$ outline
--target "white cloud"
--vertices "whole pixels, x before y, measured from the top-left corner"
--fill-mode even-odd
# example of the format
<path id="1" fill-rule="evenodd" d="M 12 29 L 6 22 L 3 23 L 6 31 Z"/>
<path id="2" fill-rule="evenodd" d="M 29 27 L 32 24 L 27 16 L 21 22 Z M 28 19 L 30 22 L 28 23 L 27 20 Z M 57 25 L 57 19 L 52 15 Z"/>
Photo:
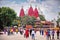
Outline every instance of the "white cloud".
<path id="1" fill-rule="evenodd" d="M 52 0 L 50 1 L 50 0 L 43 1 L 42 4 L 36 2 L 36 0 L 27 0 L 28 2 L 20 3 L 20 4 L 17 4 L 16 1 L 12 1 L 11 3 L 10 1 L 0 1 L 0 7 L 4 6 L 9 7 L 15 10 L 17 14 L 17 16 L 19 16 L 20 11 L 22 4 L 24 7 L 23 6 L 25 13 L 27 13 L 27 11 L 26 10 L 28 10 L 29 6 L 30 6 L 30 4 L 32 5 L 33 9 L 35 8 L 35 5 L 37 5 L 37 7 L 40 7 L 38 9 L 40 8 L 43 13 L 45 15 L 45 17 L 47 20 L 51 20 L 55 18 L 57 19 L 57 16 L 59 14 L 55 13 L 53 10 L 56 10 L 56 11 L 59 12 L 57 11 L 58 9 L 57 8 L 59 6 L 60 9 L 59 2 L 58 1 L 55 1 L 53 0 L 53 1 Z M 32 2 L 31 4 L 30 2 Z M 56 9 L 57 9 L 57 10 Z"/>
<path id="2" fill-rule="evenodd" d="M 46 16 L 47 19 L 51 19 L 50 20 L 55 18 L 56 19 L 57 19 L 58 13 L 58 12 L 60 9 L 58 9 L 60 5 L 60 3 L 59 5 L 60 1 L 56 0 L 47 0 L 42 2 L 42 7 L 43 7 L 45 11 L 44 12 Z M 47 18 L 50 17 L 52 18 Z"/>
<path id="3" fill-rule="evenodd" d="M 60 9 L 60 6 L 59 7 Z"/>

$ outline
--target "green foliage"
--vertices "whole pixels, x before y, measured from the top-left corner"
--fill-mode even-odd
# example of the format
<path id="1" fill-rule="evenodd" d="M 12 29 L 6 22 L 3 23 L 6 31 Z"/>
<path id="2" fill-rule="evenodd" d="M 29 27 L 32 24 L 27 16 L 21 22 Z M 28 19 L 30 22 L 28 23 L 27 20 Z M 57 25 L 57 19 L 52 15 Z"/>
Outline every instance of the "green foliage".
<path id="1" fill-rule="evenodd" d="M 46 20 L 43 15 L 39 15 L 41 21 L 45 21 Z"/>
<path id="2" fill-rule="evenodd" d="M 60 18 L 58 16 L 57 22 L 60 22 Z M 58 14 L 60 17 L 60 12 Z"/>
<path id="3" fill-rule="evenodd" d="M 29 25 L 34 25 L 35 24 L 35 20 L 37 20 L 33 17 L 29 17 L 29 19 L 27 23 Z"/>
<path id="4" fill-rule="evenodd" d="M 60 16 L 60 11 L 59 14 Z"/>
<path id="5" fill-rule="evenodd" d="M 21 25 L 26 25 L 27 23 L 28 18 L 29 17 L 25 16 L 21 18 Z"/>
<path id="6" fill-rule="evenodd" d="M 58 18 L 57 21 L 60 22 L 60 18 Z"/>
<path id="7" fill-rule="evenodd" d="M 25 16 L 21 18 L 21 25 L 27 25 L 25 24 L 30 25 L 34 25 L 34 20 L 37 20 L 33 17 L 27 16 Z"/>
<path id="8" fill-rule="evenodd" d="M 25 24 L 34 26 L 36 18 L 28 16 L 23 16 L 25 17 L 20 17 L 21 19 L 20 18 L 21 22 L 21 26 L 23 25 L 27 25 Z M 40 19 L 43 21 L 45 21 L 45 18 L 41 15 L 39 15 Z M 42 24 L 41 25 L 42 27 Z"/>
<path id="9" fill-rule="evenodd" d="M 60 17 L 59 18 L 60 14 L 60 11 L 58 14 L 58 18 L 56 22 L 57 22 L 57 27 L 59 27 Z"/>
<path id="10" fill-rule="evenodd" d="M 20 21 L 21 18 L 20 17 L 16 17 L 16 18 L 12 23 L 12 25 L 16 25 L 16 27 L 19 23 L 20 24 L 21 19 Z"/>
<path id="11" fill-rule="evenodd" d="M 14 10 L 8 7 L 3 7 L 1 8 L 0 9 L 0 21 L 1 21 L 3 26 L 10 26 L 15 18 L 16 18 L 16 14 Z"/>

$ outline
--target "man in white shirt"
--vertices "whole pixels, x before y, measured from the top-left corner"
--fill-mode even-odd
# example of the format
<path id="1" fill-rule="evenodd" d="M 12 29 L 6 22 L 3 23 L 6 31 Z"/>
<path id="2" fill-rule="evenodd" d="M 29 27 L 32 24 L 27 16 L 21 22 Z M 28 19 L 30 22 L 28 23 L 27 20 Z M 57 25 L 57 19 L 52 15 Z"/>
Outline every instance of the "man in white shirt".
<path id="1" fill-rule="evenodd" d="M 35 40 L 35 32 L 33 28 L 31 35 L 32 35 L 32 40 Z"/>

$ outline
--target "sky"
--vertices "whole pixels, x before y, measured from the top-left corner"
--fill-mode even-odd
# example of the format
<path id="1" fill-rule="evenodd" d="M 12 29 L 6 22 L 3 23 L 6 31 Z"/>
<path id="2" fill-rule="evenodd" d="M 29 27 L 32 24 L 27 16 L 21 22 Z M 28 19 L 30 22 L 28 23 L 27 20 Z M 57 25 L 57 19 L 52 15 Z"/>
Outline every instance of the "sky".
<path id="1" fill-rule="evenodd" d="M 45 18 L 45 19 L 50 21 L 54 19 L 56 19 L 57 21 L 58 12 L 60 12 L 60 0 L 0 0 L 0 7 L 9 7 L 13 9 L 14 9 L 17 14 L 17 16 L 19 16 L 20 10 L 22 7 L 22 5 L 26 15 L 28 10 L 28 9 L 30 6 L 31 4 L 33 8 L 34 9 L 37 5 L 37 8 L 39 12 L 39 14 L 43 14 Z"/>

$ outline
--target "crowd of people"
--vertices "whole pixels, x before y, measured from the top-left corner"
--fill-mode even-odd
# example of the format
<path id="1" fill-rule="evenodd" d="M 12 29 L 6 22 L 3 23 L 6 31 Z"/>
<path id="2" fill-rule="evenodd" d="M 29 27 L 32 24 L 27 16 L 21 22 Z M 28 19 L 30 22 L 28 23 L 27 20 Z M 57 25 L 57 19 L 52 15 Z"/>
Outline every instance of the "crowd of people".
<path id="1" fill-rule="evenodd" d="M 55 32 L 57 36 L 57 39 L 59 39 L 59 36 L 60 30 L 51 29 L 53 30 L 49 29 L 42 29 L 44 28 L 38 29 L 36 31 L 36 27 L 34 30 L 34 28 L 30 29 L 19 28 L 15 28 L 11 27 L 13 28 L 8 28 L 6 29 L 5 27 L 4 31 L 5 35 L 7 31 L 8 35 L 10 35 L 14 34 L 15 31 L 17 35 L 19 31 L 21 35 L 24 35 L 24 38 L 29 38 L 30 35 L 32 39 L 33 40 L 35 40 L 35 36 L 37 31 L 41 32 L 40 33 L 40 35 L 45 36 L 47 40 L 51 40 L 56 38 L 54 38 L 55 34 L 54 36 Z"/>
<path id="2" fill-rule="evenodd" d="M 47 40 L 54 40 L 55 39 L 54 36 L 58 35 L 57 36 L 57 39 L 59 39 L 59 35 L 60 31 L 58 28 L 58 30 L 52 29 L 43 29 L 45 30 L 41 29 L 40 31 L 40 35 L 42 35 L 46 36 Z M 56 32 L 56 35 L 55 34 Z"/>

